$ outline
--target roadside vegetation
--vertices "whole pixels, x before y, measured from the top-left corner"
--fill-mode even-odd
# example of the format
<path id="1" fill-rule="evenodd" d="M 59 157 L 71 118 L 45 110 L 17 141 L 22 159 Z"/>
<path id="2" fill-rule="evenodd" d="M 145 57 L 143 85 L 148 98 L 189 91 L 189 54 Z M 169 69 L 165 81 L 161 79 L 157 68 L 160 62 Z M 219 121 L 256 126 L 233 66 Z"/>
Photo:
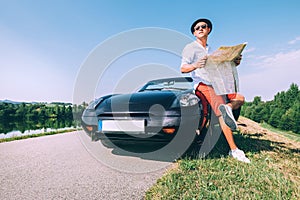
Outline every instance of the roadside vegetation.
<path id="1" fill-rule="evenodd" d="M 261 101 L 261 97 L 257 96 L 252 102 L 246 102 L 242 108 L 241 115 L 251 119 L 259 123 L 265 122 L 273 127 L 278 128 L 285 131 L 291 131 L 295 133 L 300 134 L 300 91 L 297 85 L 293 83 L 287 91 L 278 92 L 275 96 L 273 100 L 265 102 Z"/>
<path id="2" fill-rule="evenodd" d="M 229 199 L 300 199 L 300 143 L 296 141 L 300 139 L 300 135 L 294 134 L 294 140 L 289 139 L 282 135 L 261 127 L 260 125 L 242 116 L 239 121 L 242 124 L 246 124 L 246 127 L 240 127 L 240 131 L 234 135 L 238 146 L 245 151 L 247 156 L 252 160 L 250 164 L 240 162 L 227 156 L 228 148 L 225 139 L 221 137 L 210 154 L 205 158 L 184 158 L 176 162 L 172 168 L 163 177 L 159 179 L 155 185 L 146 192 L 145 199 Z"/>

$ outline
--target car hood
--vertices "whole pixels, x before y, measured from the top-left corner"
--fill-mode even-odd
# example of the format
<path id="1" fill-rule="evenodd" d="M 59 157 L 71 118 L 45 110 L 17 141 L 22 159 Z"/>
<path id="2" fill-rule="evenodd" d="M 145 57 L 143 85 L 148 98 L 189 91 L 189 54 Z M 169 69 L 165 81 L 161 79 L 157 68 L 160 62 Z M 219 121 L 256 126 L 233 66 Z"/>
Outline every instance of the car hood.
<path id="1" fill-rule="evenodd" d="M 177 92 L 165 91 L 146 91 L 142 92 L 139 92 L 131 94 L 125 94 L 112 96 L 111 98 L 107 99 L 103 102 L 100 104 L 99 109 L 106 111 L 112 110 L 114 112 L 141 111 L 149 110 L 153 105 L 159 105 L 166 109 L 170 108 L 170 107 L 177 98 L 177 97 L 179 93 Z"/>

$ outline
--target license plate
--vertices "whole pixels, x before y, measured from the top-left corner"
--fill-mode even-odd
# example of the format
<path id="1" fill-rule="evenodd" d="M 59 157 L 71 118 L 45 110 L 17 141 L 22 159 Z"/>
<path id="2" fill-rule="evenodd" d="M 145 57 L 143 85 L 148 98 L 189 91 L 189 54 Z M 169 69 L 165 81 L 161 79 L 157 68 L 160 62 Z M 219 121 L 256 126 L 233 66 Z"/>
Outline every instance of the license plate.
<path id="1" fill-rule="evenodd" d="M 144 132 L 145 128 L 145 121 L 143 120 L 99 120 L 98 123 L 98 130 L 104 132 Z"/>

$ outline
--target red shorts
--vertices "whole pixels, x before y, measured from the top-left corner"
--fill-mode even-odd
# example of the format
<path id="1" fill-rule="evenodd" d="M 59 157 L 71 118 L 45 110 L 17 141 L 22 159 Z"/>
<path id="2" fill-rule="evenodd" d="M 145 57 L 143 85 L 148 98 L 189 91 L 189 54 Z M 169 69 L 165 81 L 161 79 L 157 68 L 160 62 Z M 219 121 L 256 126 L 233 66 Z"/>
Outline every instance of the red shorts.
<path id="1" fill-rule="evenodd" d="M 207 101 L 210 105 L 213 111 L 215 112 L 216 116 L 220 116 L 221 114 L 218 108 L 220 104 L 225 104 L 226 100 L 226 95 L 229 101 L 244 101 L 244 96 L 240 94 L 236 93 L 224 95 L 216 95 L 215 91 L 214 90 L 211 86 L 201 83 L 200 82 L 196 89 L 196 92 L 195 92 L 198 97 L 203 100 L 203 96 L 205 97 Z"/>

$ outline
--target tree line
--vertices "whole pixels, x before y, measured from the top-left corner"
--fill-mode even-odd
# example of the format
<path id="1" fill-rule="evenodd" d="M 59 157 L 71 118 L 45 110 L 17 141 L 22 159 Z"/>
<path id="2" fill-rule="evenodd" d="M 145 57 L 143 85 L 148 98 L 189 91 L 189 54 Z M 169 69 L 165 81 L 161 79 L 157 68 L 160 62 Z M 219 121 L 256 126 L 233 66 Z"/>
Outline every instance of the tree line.
<path id="1" fill-rule="evenodd" d="M 5 133 L 9 132 L 13 130 L 20 130 L 22 133 L 26 130 L 33 129 L 33 130 L 41 128 L 62 128 L 72 126 L 74 126 L 74 121 L 79 121 L 83 111 L 87 105 L 85 102 L 80 105 L 73 105 L 69 103 L 12 103 L 0 102 L 0 133 Z"/>
<path id="2" fill-rule="evenodd" d="M 27 120 L 46 119 L 50 118 L 61 119 L 71 119 L 80 117 L 83 111 L 87 105 L 86 103 L 79 105 L 73 105 L 69 103 L 49 103 L 51 104 L 45 103 L 21 103 L 17 104 L 11 103 L 0 103 L 0 121 L 7 121 L 16 119 L 21 120 Z"/>
<path id="3" fill-rule="evenodd" d="M 265 102 L 260 99 L 262 97 L 256 96 L 252 102 L 246 102 L 243 106 L 240 114 L 255 121 L 260 123 L 265 122 L 274 127 L 282 130 L 291 131 L 300 134 L 300 93 L 298 85 L 294 83 L 292 83 L 287 91 L 278 92 L 275 96 L 273 100 Z"/>

